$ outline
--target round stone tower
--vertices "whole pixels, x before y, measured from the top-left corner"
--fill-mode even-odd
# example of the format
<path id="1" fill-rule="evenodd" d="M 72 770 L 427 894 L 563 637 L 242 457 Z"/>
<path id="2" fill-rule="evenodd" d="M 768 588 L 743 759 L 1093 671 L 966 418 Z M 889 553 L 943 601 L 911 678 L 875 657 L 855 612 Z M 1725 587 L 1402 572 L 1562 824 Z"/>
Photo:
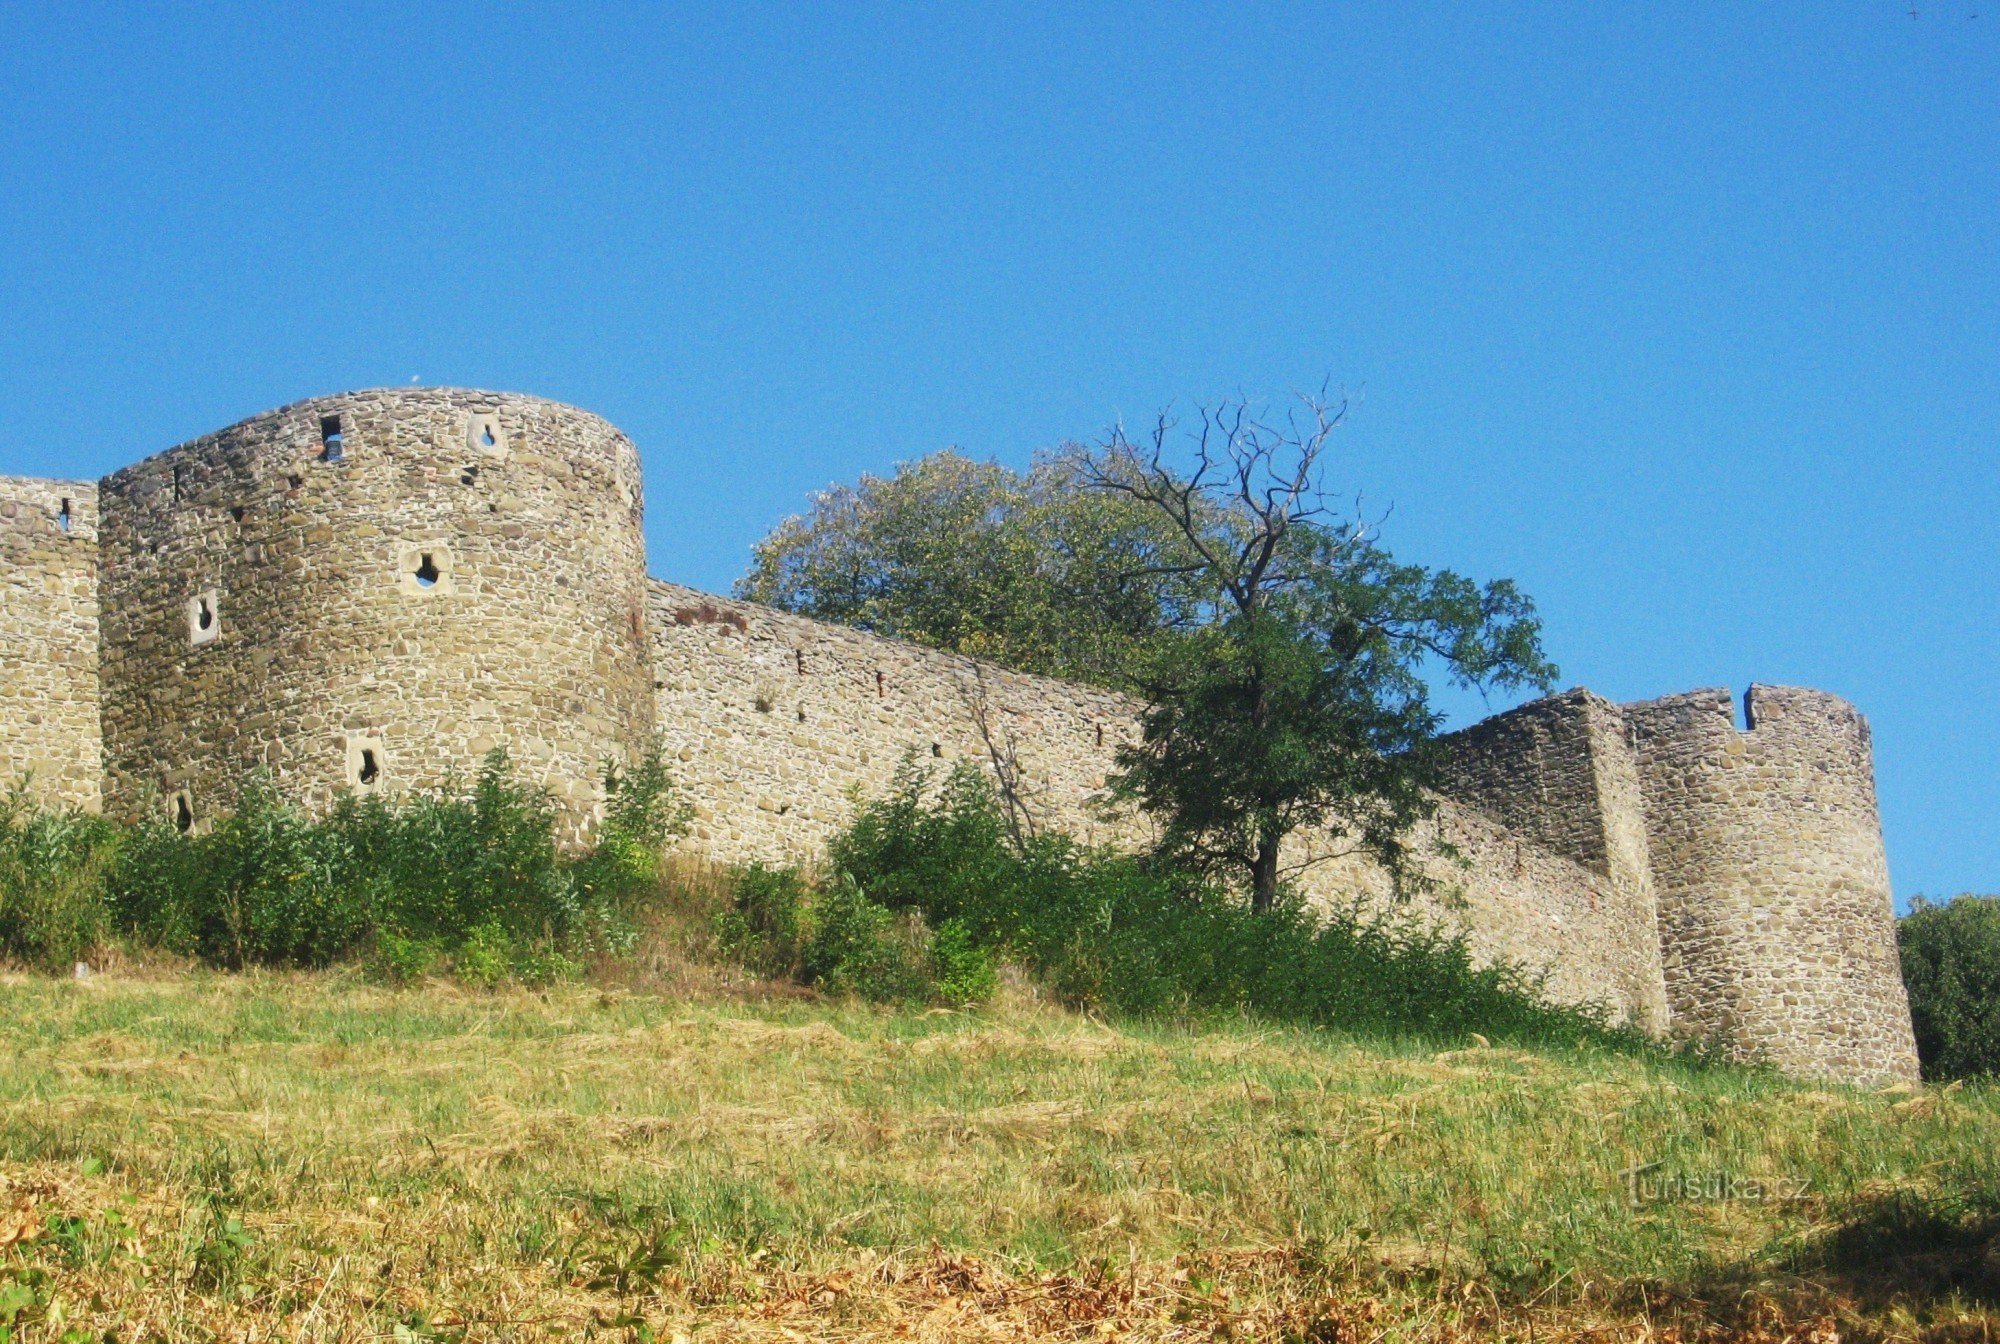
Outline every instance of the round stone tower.
<path id="1" fill-rule="evenodd" d="M 25 785 L 38 803 L 96 810 L 101 798 L 102 768 L 99 719 L 97 555 L 95 540 L 97 488 L 87 483 L 0 477 L 0 794 Z"/>
<path id="2" fill-rule="evenodd" d="M 1727 690 L 1712 689 L 1624 707 L 1642 784 L 1668 994 L 1674 1025 L 1721 1040 L 1742 1058 L 1766 1061 L 1790 1073 L 1862 1081 L 1915 1079 L 1918 1063 L 1895 941 L 1892 900 L 1876 804 L 1869 727 L 1852 705 L 1832 695 L 1804 689 L 1753 685 L 1745 698 L 1747 728 L 1738 730 Z"/>
<path id="3" fill-rule="evenodd" d="M 296 403 L 177 447 L 110 476 L 102 483 L 100 537 L 106 807 L 123 813 L 161 806 L 183 826 L 198 826 L 230 803 L 250 770 L 265 768 L 288 794 L 322 806 L 343 791 L 395 791 L 469 776 L 492 747 L 506 746 L 522 776 L 553 791 L 572 839 L 586 831 L 598 806 L 603 766 L 627 760 L 651 735 L 653 702 L 645 629 L 646 588 L 639 461 L 630 440 L 600 417 L 538 398 L 467 390 L 410 388 L 353 393 Z"/>

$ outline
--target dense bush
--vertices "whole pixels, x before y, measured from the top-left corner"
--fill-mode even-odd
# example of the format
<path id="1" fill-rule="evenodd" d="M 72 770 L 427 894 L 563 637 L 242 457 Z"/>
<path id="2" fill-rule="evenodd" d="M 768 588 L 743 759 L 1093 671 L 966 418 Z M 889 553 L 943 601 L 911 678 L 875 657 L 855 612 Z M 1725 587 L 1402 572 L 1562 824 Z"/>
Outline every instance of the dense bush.
<path id="1" fill-rule="evenodd" d="M 750 948 L 763 969 L 813 982 L 824 978 L 798 954 L 773 957 L 771 949 L 809 943 L 796 913 L 819 902 L 864 903 L 933 928 L 930 976 L 955 954 L 974 980 L 999 957 L 1017 961 L 1068 1003 L 1142 1015 L 1245 1011 L 1278 1020 L 1447 1038 L 1477 1033 L 1520 1041 L 1636 1045 L 1638 1036 L 1610 1027 L 1597 1012 L 1551 1006 L 1536 981 L 1507 966 L 1475 967 L 1465 944 L 1415 923 L 1348 912 L 1314 915 L 1294 901 L 1261 915 L 1221 886 L 1172 872 L 1142 859 L 1085 847 L 1057 834 L 1013 843 L 991 786 L 980 772 L 963 766 L 939 781 L 907 764 L 888 795 L 869 804 L 829 847 L 831 878 L 814 888 L 799 873 L 752 870 L 739 883 L 733 947 Z"/>
<path id="2" fill-rule="evenodd" d="M 1898 941 L 1922 1068 L 1927 1079 L 1942 1080 L 1980 1075 L 2000 1076 L 2000 897 L 1964 895 L 1939 905 L 1918 898 L 1911 913 L 1898 923 Z"/>
<path id="3" fill-rule="evenodd" d="M 249 780 L 232 812 L 203 835 L 184 835 L 163 819 L 122 827 L 91 818 L 32 811 L 17 797 L 0 814 L 5 852 L 0 861 L 0 953 L 39 965 L 61 966 L 116 930 L 140 943 L 221 966 L 317 966 L 364 955 L 398 976 L 448 968 L 469 980 L 543 979 L 566 972 L 586 951 L 619 949 L 628 938 L 630 905 L 655 887 L 661 846 L 687 822 L 656 751 L 632 771 L 607 774 L 608 813 L 594 850 L 566 856 L 556 844 L 556 813 L 544 792 L 517 781 L 503 751 L 489 756 L 469 788 L 451 787 L 395 798 L 344 799 L 325 817 L 313 817 L 282 798 L 266 778 Z"/>
<path id="4" fill-rule="evenodd" d="M 897 912 L 868 897 L 853 881 L 840 877 L 813 885 L 797 870 L 753 865 L 735 875 L 731 902 L 718 919 L 717 938 L 723 950 L 760 974 L 880 1001 L 937 1000 L 963 1003 L 987 997 L 993 988 L 993 965 L 959 926 L 949 922 L 935 932 L 915 908 Z"/>
<path id="5" fill-rule="evenodd" d="M 65 970 L 94 950 L 111 932 L 111 913 L 104 893 L 103 876 L 115 847 L 116 828 L 97 817 L 73 811 L 53 812 L 34 808 L 21 786 L 0 799 L 0 957 L 46 969 Z"/>

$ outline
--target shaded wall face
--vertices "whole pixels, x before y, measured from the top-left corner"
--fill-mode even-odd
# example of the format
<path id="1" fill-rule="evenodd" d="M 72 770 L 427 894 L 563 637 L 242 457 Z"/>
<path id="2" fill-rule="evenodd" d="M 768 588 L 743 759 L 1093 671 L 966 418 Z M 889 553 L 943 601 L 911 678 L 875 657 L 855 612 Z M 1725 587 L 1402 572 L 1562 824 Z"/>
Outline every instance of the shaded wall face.
<path id="1" fill-rule="evenodd" d="M 97 490 L 93 484 L 0 477 L 0 791 L 28 781 L 32 796 L 47 804 L 97 809 L 101 798 L 102 764 L 99 716 L 97 553 Z"/>
<path id="2" fill-rule="evenodd" d="M 1606 891 L 1600 918 L 1606 938 L 1620 944 L 1607 962 L 1621 969 L 1618 998 L 1632 1006 L 1635 1020 L 1650 1031 L 1665 1032 L 1670 1019 L 1657 930 L 1657 907 L 1646 834 L 1641 787 L 1622 712 L 1609 701 L 1581 689 L 1535 701 L 1451 735 L 1445 792 L 1499 820 L 1510 831 L 1535 840 L 1603 878 Z"/>
<path id="3" fill-rule="evenodd" d="M 446 390 L 394 390 L 321 399 L 284 408 L 151 458 L 104 481 L 103 638 L 108 797 L 120 812 L 189 804 L 198 823 L 230 805 L 248 771 L 267 769 L 286 790 L 322 806 L 342 791 L 401 790 L 472 773 L 487 750 L 505 745 L 526 776 L 555 790 L 574 832 L 593 814 L 604 761 L 627 758 L 651 732 L 652 688 L 644 634 L 644 567 L 638 463 L 631 444 L 601 419 L 539 399 Z"/>
<path id="4" fill-rule="evenodd" d="M 1657 889 L 1668 990 L 1676 1025 L 1721 1038 L 1744 1057 L 1765 1060 L 1789 1072 L 1864 1081 L 1915 1078 L 1918 1064 L 1896 950 L 1892 901 L 1876 806 L 1868 728 L 1856 711 L 1837 697 L 1799 689 L 1756 686 L 1748 694 L 1750 729 L 1737 729 L 1726 691 L 1706 691 L 1625 707 L 1640 765 Z"/>

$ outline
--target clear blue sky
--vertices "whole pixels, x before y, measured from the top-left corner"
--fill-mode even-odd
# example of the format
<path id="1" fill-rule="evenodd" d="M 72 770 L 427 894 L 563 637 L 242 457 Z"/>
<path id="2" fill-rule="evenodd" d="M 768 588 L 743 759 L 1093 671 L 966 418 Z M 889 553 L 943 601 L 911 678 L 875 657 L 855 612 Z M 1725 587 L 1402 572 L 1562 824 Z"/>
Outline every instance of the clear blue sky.
<path id="1" fill-rule="evenodd" d="M 313 394 L 414 380 L 530 391 L 589 407 L 625 427 L 645 453 L 654 572 L 720 591 L 743 569 L 750 543 L 818 486 L 950 444 L 1007 461 L 1174 400 L 1333 381 L 1361 394 L 1341 463 L 1344 481 L 1395 507 L 1387 540 L 1406 557 L 1519 580 L 1540 602 L 1563 678 L 1623 700 L 1751 679 L 1827 687 L 1871 716 L 1897 892 L 2000 891 L 2000 5 L 1909 3 L 1509 6 L 859 7 L 23 5 L 0 0 L 0 472 L 91 476 L 265 408 Z"/>

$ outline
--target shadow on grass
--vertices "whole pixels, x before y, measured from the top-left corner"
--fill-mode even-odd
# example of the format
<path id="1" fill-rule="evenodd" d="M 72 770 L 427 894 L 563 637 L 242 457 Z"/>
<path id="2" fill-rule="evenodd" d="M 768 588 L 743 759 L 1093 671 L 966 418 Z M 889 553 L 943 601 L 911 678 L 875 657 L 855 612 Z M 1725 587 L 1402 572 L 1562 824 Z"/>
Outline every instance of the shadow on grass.
<path id="1" fill-rule="evenodd" d="M 1928 1199 L 1911 1192 L 1899 1192 L 1864 1203 L 1838 1227 L 1803 1246 L 1799 1269 L 1872 1308 L 1901 1303 L 1914 1306 L 1954 1297 L 1970 1305 L 2000 1308 L 2000 1209 L 1956 1199 Z"/>
<path id="2" fill-rule="evenodd" d="M 1898 1317 L 1924 1325 L 1917 1336 L 1928 1340 L 1991 1339 L 2000 1305 L 2000 1207 L 1959 1194 L 1941 1197 L 1902 1190 L 1855 1203 L 1836 1224 L 1779 1247 L 1752 1262 L 1729 1266 L 1700 1282 L 1663 1293 L 1668 1316 L 1698 1322 L 1721 1338 L 1790 1337 L 1786 1331 L 1816 1321 L 1843 1320 L 1839 1337 L 1854 1341 L 1903 1336 L 1885 1327 Z M 1690 1338 L 1709 1337 L 1694 1329 Z"/>

